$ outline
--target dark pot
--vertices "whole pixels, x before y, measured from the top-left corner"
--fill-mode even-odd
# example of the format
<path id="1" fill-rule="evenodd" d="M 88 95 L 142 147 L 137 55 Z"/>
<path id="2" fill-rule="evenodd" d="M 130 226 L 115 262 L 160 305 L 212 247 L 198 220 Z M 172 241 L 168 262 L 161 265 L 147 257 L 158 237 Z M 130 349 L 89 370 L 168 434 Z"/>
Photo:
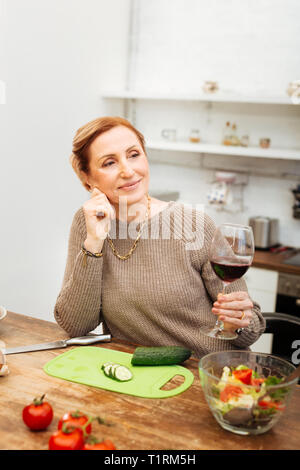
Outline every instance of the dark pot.
<path id="1" fill-rule="evenodd" d="M 300 185 L 297 185 L 297 187 L 291 190 L 294 195 L 295 199 L 298 201 L 300 201 Z"/>

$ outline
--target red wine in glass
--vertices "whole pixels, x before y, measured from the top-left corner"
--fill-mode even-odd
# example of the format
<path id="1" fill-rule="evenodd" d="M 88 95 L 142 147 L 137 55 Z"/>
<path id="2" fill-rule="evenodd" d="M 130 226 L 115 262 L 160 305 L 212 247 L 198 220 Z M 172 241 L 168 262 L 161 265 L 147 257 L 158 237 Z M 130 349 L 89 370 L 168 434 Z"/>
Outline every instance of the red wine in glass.
<path id="1" fill-rule="evenodd" d="M 251 227 L 227 223 L 229 224 L 223 224 L 217 228 L 211 243 L 209 257 L 212 269 L 217 277 L 222 281 L 223 285 L 222 293 L 225 293 L 226 286 L 241 278 L 251 266 L 254 254 L 254 241 L 252 229 Z M 231 340 L 237 338 L 237 334 L 227 327 L 231 325 L 229 325 L 218 320 L 213 328 L 206 326 L 200 330 L 208 336 L 219 339 Z"/>
<path id="2" fill-rule="evenodd" d="M 232 258 L 223 257 L 215 260 L 209 260 L 215 273 L 222 281 L 229 283 L 241 278 L 246 272 L 251 265 L 246 263 L 236 263 L 232 262 Z"/>

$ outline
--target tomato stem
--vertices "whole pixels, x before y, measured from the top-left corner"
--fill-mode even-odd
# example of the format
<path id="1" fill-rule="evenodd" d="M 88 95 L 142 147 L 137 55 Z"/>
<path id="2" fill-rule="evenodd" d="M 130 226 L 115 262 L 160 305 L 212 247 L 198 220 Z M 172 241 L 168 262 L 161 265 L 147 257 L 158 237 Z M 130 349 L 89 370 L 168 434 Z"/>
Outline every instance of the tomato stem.
<path id="1" fill-rule="evenodd" d="M 71 416 L 74 418 L 78 418 L 84 415 L 83 414 L 81 411 L 77 410 L 76 411 L 71 413 Z"/>
<path id="2" fill-rule="evenodd" d="M 77 430 L 76 426 L 68 425 L 69 424 L 64 422 L 62 425 L 62 431 L 64 434 L 68 434 L 72 433 L 76 428 Z"/>
<path id="3" fill-rule="evenodd" d="M 87 426 L 92 422 L 95 418 L 94 418 L 90 416 L 88 416 L 88 418 L 87 422 L 83 425 L 81 427 L 85 438 L 87 438 L 89 434 L 86 431 Z"/>
<path id="4" fill-rule="evenodd" d="M 33 403 L 36 406 L 38 406 L 42 404 L 45 397 L 45 394 L 44 394 L 39 398 L 34 398 Z"/>
<path id="5" fill-rule="evenodd" d="M 111 423 L 109 423 L 104 419 L 98 416 L 97 416 L 93 419 L 97 420 L 98 423 L 101 424 L 108 426 L 113 426 L 113 424 Z"/>
<path id="6" fill-rule="evenodd" d="M 94 445 L 95 444 L 97 444 L 103 442 L 103 437 L 102 440 L 99 440 L 96 436 L 90 435 L 89 435 L 86 440 L 86 443 Z"/>

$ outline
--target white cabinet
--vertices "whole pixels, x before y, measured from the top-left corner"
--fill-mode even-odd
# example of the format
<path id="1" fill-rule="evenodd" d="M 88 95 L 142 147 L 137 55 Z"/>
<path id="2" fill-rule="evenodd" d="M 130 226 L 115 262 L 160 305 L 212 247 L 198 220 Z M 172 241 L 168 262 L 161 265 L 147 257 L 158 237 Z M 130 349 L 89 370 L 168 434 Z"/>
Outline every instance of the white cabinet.
<path id="1" fill-rule="evenodd" d="M 247 285 L 250 297 L 255 301 L 259 303 L 262 312 L 275 312 L 277 290 L 278 278 L 278 272 L 260 268 L 251 267 L 245 275 L 244 279 Z"/>
<path id="2" fill-rule="evenodd" d="M 272 292 L 256 289 L 249 289 L 249 295 L 251 296 L 252 300 L 256 301 L 260 306 L 262 312 L 275 312 L 276 300 L 276 295 Z"/>
<path id="3" fill-rule="evenodd" d="M 250 297 L 260 305 L 262 312 L 275 312 L 278 278 L 278 272 L 255 267 L 251 267 L 244 277 L 245 281 L 246 281 Z M 272 353 L 272 347 L 273 335 L 268 333 L 262 335 L 255 343 L 251 345 L 251 351 L 257 352 Z"/>

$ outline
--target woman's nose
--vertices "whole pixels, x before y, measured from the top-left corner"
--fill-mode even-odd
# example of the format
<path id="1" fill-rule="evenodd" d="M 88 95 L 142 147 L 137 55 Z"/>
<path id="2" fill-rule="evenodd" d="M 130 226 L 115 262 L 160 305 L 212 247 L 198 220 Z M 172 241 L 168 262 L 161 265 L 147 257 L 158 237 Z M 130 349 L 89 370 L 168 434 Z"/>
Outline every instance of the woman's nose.
<path id="1" fill-rule="evenodd" d="M 124 177 L 129 177 L 133 175 L 134 173 L 133 169 L 132 169 L 128 163 L 124 164 L 123 164 L 120 169 L 120 174 Z"/>

